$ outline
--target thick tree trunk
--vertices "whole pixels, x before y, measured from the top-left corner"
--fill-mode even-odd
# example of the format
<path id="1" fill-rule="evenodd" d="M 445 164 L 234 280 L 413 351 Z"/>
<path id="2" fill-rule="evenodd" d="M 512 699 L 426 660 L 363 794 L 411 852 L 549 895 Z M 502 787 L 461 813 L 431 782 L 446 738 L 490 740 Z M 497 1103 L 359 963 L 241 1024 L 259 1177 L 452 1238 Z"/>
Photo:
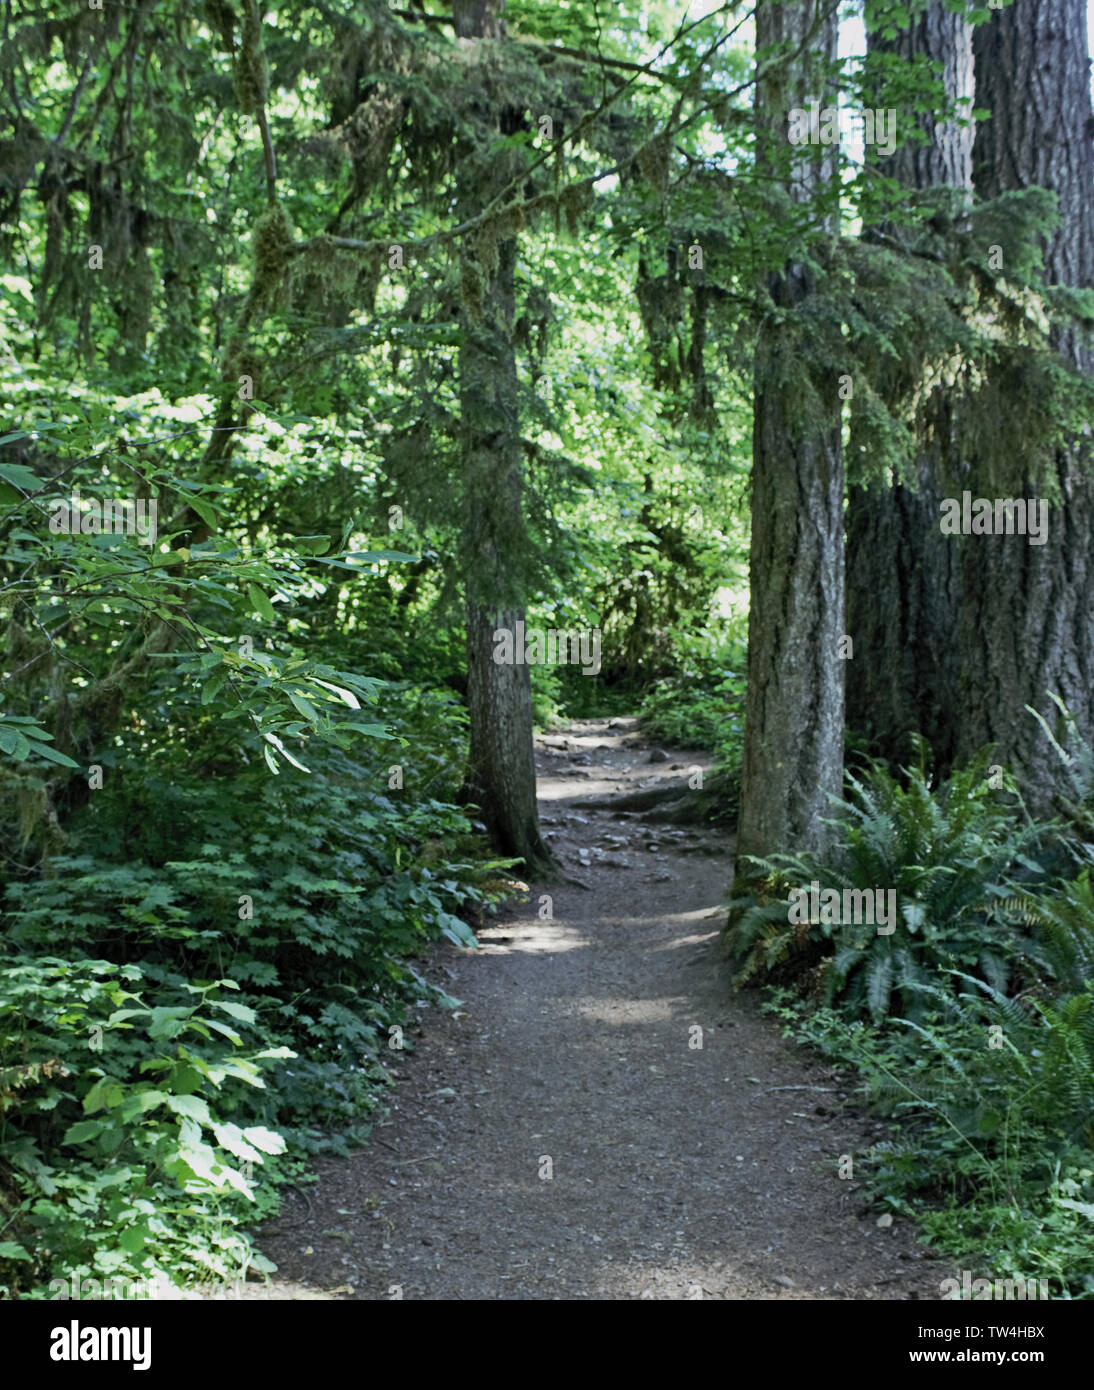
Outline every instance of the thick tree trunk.
<path id="1" fill-rule="evenodd" d="M 927 0 L 927 7 L 891 40 L 872 34 L 868 36 L 869 51 L 894 54 L 910 61 L 925 57 L 940 65 L 939 79 L 948 105 L 974 96 L 974 69 L 971 26 L 963 15 L 951 12 L 941 0 Z M 879 171 L 910 190 L 938 187 L 972 189 L 973 126 L 961 126 L 947 113 L 925 112 L 916 117 L 916 126 L 928 139 L 927 145 L 908 140 L 892 156 L 878 160 Z M 971 113 L 971 104 L 962 108 L 966 116 Z"/>
<path id="2" fill-rule="evenodd" d="M 946 773 L 953 761 L 957 742 L 952 712 L 956 708 L 959 659 L 955 639 L 960 614 L 959 563 L 953 539 L 942 535 L 938 524 L 942 482 L 940 448 L 924 449 L 913 462 L 916 488 L 897 482 L 850 488 L 847 511 L 847 624 L 856 644 L 856 659 L 848 664 L 846 695 L 847 724 L 866 736 L 869 751 L 900 765 L 913 753 L 908 735 L 918 731 L 931 743 L 936 771 Z M 892 40 L 869 35 L 870 52 L 892 53 L 910 61 L 924 55 L 941 65 L 940 79 L 949 103 L 974 96 L 971 25 L 938 0 L 930 0 L 926 9 Z M 929 144 L 907 142 L 890 157 L 878 160 L 879 171 L 909 189 L 924 190 L 940 186 L 972 190 L 972 128 L 929 112 L 917 120 Z M 937 439 L 950 420 L 940 400 L 935 405 Z M 855 426 L 852 414 L 851 438 L 854 445 Z"/>
<path id="3" fill-rule="evenodd" d="M 918 491 L 899 483 L 849 489 L 847 513 L 847 626 L 855 644 L 855 660 L 848 663 L 846 701 L 848 726 L 865 736 L 869 754 L 906 766 L 913 758 L 911 734 L 920 733 L 932 747 L 934 770 L 944 776 L 955 760 L 956 738 L 953 715 L 957 701 L 958 657 L 955 638 L 960 612 L 960 571 L 957 551 L 939 531 L 939 472 L 930 454 L 918 460 Z"/>
<path id="4" fill-rule="evenodd" d="M 997 760 L 1015 772 L 1033 810 L 1048 810 L 1061 783 L 1061 766 L 1035 721 L 1024 710 L 1028 703 L 1053 723 L 1055 710 L 1046 692 L 1055 692 L 1075 716 L 1080 734 L 1094 741 L 1094 492 L 1088 448 L 1078 445 L 1058 453 L 1052 463 L 1064 505 L 1049 507 L 1047 544 L 1035 546 L 1019 535 L 984 535 L 964 541 L 960 752 L 967 755 L 986 742 L 997 744 Z M 1058 193 L 1062 225 L 1046 239 L 1044 268 L 1050 284 L 1094 287 L 1094 177 L 1086 11 L 1084 0 L 1019 0 L 976 30 L 977 105 L 992 110 L 991 118 L 978 127 L 973 158 L 977 191 L 983 198 L 1035 184 Z M 1037 497 L 1044 494 L 1033 457 L 1016 425 L 1008 457 L 974 459 L 973 494 L 986 497 Z M 1090 373 L 1094 364 L 1073 329 L 1058 332 L 1054 346 L 1077 369 Z M 1000 396 L 999 409 L 1005 420 L 1007 400 Z"/>
<path id="5" fill-rule="evenodd" d="M 839 642 L 844 633 L 843 482 L 838 364 L 825 368 L 803 360 L 792 314 L 762 322 L 755 354 L 748 683 L 738 845 L 738 873 L 746 879 L 753 871 L 743 856 L 819 847 L 827 832 L 820 819 L 831 814 L 828 793 L 840 794 L 842 781 L 844 675 Z M 761 76 L 756 96 L 762 160 L 773 170 L 780 150 L 785 159 L 789 111 L 823 95 L 824 64 L 836 56 L 836 23 L 814 0 L 796 0 L 786 4 L 762 3 L 756 15 L 757 48 L 785 41 L 795 57 Z M 786 179 L 793 200 L 809 201 L 833 174 L 826 147 L 804 146 L 794 156 Z M 767 282 L 772 304 L 784 310 L 803 308 L 815 291 L 806 265 L 793 262 Z M 823 415 L 819 421 L 802 408 L 803 373 Z"/>
<path id="6" fill-rule="evenodd" d="M 462 456 L 465 505 L 462 540 L 466 606 L 470 750 L 465 795 L 477 804 L 492 841 L 503 854 L 522 858 L 530 876 L 549 869 L 553 861 L 542 839 L 537 814 L 530 671 L 526 663 L 497 664 L 494 632 L 502 628 L 514 633 L 525 618 L 520 574 L 525 535 L 522 513 L 522 466 L 517 373 L 513 339 L 516 245 L 513 238 L 494 243 L 471 236 L 461 247 L 462 312 L 459 357 Z M 467 150 L 462 162 L 457 214 L 461 221 L 476 215 L 511 178 L 510 160 L 491 158 L 482 150 Z M 505 0 L 454 0 L 457 33 L 463 38 L 496 38 L 503 32 L 501 16 Z M 519 126 L 520 112 L 498 111 L 497 132 L 508 134 Z"/>

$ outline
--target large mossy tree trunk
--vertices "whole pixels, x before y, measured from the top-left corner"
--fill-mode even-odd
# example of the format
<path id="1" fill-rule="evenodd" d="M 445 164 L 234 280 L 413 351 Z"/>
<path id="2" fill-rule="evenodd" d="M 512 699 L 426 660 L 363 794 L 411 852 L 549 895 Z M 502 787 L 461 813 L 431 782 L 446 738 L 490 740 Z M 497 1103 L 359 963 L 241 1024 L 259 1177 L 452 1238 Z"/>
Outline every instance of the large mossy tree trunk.
<path id="1" fill-rule="evenodd" d="M 954 454 L 953 421 L 942 391 L 936 390 L 930 405 L 932 442 L 907 461 L 914 484 L 891 480 L 849 487 L 847 513 L 847 622 L 857 656 L 847 666 L 846 713 L 849 726 L 866 736 L 868 752 L 898 765 L 908 762 L 913 752 L 909 735 L 918 731 L 932 745 L 935 771 L 945 773 L 954 760 L 959 659 L 955 638 L 960 613 L 959 558 L 953 539 L 942 535 L 938 522 L 944 470 L 943 454 Z M 939 76 L 948 107 L 974 95 L 972 29 L 965 17 L 951 12 L 940 0 L 932 0 L 895 38 L 868 35 L 869 50 L 910 61 L 924 57 L 940 65 Z M 916 121 L 928 143 L 906 142 L 890 157 L 877 159 L 878 171 L 907 189 L 919 191 L 947 187 L 972 193 L 972 129 L 944 113 L 923 113 Z M 852 411 L 851 448 L 856 453 L 855 415 Z"/>
<path id="2" fill-rule="evenodd" d="M 1075 717 L 1080 735 L 1094 741 L 1094 496 L 1089 448 L 1080 442 L 1054 452 L 1049 461 L 1063 504 L 1050 507 L 1047 544 L 1031 545 L 1023 535 L 972 536 L 964 542 L 960 750 L 965 757 L 989 741 L 997 746 L 997 760 L 1015 773 L 1033 811 L 1048 811 L 1061 787 L 1063 768 L 1026 706 L 1034 707 L 1053 724 L 1056 714 L 1047 692 L 1058 694 Z M 1045 278 L 1054 285 L 1094 287 L 1094 166 L 1086 7 L 1082 0 L 1018 0 L 974 32 L 978 107 L 989 108 L 992 116 L 977 127 L 973 164 L 977 193 L 986 199 L 1035 184 L 1058 194 L 1061 224 L 1045 241 Z M 1008 397 L 1000 389 L 997 402 L 1004 448 L 974 459 L 973 496 L 1028 498 L 1046 495 L 1045 471 L 1038 464 L 1039 447 L 1018 419 L 1008 421 Z M 1091 354 L 1071 327 L 1054 335 L 1054 346 L 1069 364 L 1087 374 L 1092 368 Z"/>
<path id="3" fill-rule="evenodd" d="M 481 808 L 481 817 L 494 844 L 503 854 L 523 859 L 532 877 L 552 867 L 552 859 L 542 839 L 537 812 L 530 669 L 522 663 L 497 664 L 495 630 L 515 632 L 524 619 L 522 574 L 526 535 L 522 511 L 522 454 L 514 330 L 516 241 L 485 228 L 464 238 L 460 251 L 461 331 L 458 357 L 464 509 L 462 543 L 467 643 L 470 750 L 465 795 Z M 478 147 L 464 149 L 460 164 L 457 215 L 461 223 L 478 215 L 513 178 L 513 158 L 499 158 L 489 138 Z M 502 37 L 504 0 L 455 0 L 453 13 L 457 35 L 463 39 L 492 40 Z M 520 128 L 521 112 L 503 108 L 481 113 L 483 128 L 505 136 Z"/>
<path id="4" fill-rule="evenodd" d="M 792 252 L 787 264 L 767 278 L 768 309 L 761 322 L 755 354 L 748 683 L 738 839 L 737 877 L 747 880 L 754 872 L 744 856 L 820 847 L 827 833 L 821 819 L 830 814 L 829 793 L 839 795 L 842 781 L 844 684 L 840 645 L 844 631 L 843 475 L 838 361 L 824 364 L 806 350 L 799 324 L 818 292 L 806 257 Z M 761 3 L 756 16 L 757 51 L 781 43 L 788 57 L 761 72 L 756 95 L 760 165 L 782 184 L 793 203 L 813 202 L 836 173 L 828 148 L 821 146 L 788 146 L 788 112 L 823 96 L 837 39 L 834 9 L 808 0 L 783 4 Z"/>

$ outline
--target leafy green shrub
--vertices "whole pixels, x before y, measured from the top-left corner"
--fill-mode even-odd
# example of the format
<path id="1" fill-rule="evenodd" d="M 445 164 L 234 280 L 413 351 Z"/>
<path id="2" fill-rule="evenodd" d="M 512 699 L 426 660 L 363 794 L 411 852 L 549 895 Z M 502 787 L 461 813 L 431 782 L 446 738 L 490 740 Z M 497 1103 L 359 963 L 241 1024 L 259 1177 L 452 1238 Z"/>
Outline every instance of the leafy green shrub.
<path id="1" fill-rule="evenodd" d="M 1094 889 L 1081 809 L 1087 802 L 1083 749 L 1065 728 L 1077 798 L 1068 811 L 1072 838 L 1061 843 L 1057 824 L 1030 824 L 1017 798 L 990 787 L 982 759 L 935 790 L 926 782 L 923 754 L 903 785 L 875 766 L 839 807 L 832 850 L 826 855 L 774 856 L 757 864 L 769 877 L 734 906 L 743 909 L 728 938 L 740 965 L 739 979 L 789 977 L 795 989 L 777 988 L 768 1007 L 782 1016 L 797 1039 L 859 1074 L 862 1098 L 896 1125 L 892 1137 L 855 1160 L 875 1201 L 912 1216 L 936 1247 L 994 1277 L 1048 1279 L 1053 1297 L 1094 1298 Z M 900 908 L 896 934 L 880 937 L 869 924 L 790 923 L 784 889 L 814 880 L 836 888 L 894 887 Z M 1065 882 L 1045 866 L 1073 865 L 1084 864 L 1077 877 Z M 799 997 L 807 980 L 815 985 L 811 1001 Z M 894 1002 L 903 1016 L 885 1017 Z"/>
<path id="2" fill-rule="evenodd" d="M 475 939 L 457 913 L 485 897 L 473 880 L 486 878 L 497 864 L 473 862 L 471 830 L 463 810 L 431 799 L 400 801 L 398 790 L 370 790 L 387 772 L 335 751 L 316 759 L 312 777 L 274 780 L 259 768 L 233 778 L 230 799 L 216 780 L 196 784 L 180 775 L 172 784 L 105 789 L 87 813 L 90 825 L 105 821 L 113 833 L 97 838 L 97 853 L 54 856 L 47 875 L 8 885 L 9 939 L 23 950 L 65 950 L 133 963 L 163 987 L 178 986 L 179 970 L 238 981 L 274 1043 L 301 1053 L 279 1084 L 280 1122 L 301 1144 L 323 1145 L 322 1129 L 345 1128 L 371 1109 L 385 1084 L 381 1062 L 391 1027 L 405 1023 L 407 1001 L 445 998 L 425 984 L 407 961 L 440 935 L 467 946 Z M 163 826 L 172 826 L 175 855 L 161 862 Z M 429 762 L 407 761 L 405 775 L 433 776 Z M 139 854 L 154 849 L 157 858 L 142 862 Z"/>
<path id="3" fill-rule="evenodd" d="M 692 657 L 684 675 L 665 679 L 644 697 L 639 711 L 644 729 L 657 741 L 712 750 L 716 761 L 702 794 L 707 802 L 706 819 L 726 822 L 736 818 L 739 807 L 745 700 L 744 677 L 734 668 Z"/>
<path id="4" fill-rule="evenodd" d="M 361 1141 L 386 1091 L 393 1039 L 410 1049 L 421 1006 L 455 1002 L 424 979 L 413 961 L 437 937 L 472 946 L 475 938 L 465 918 L 504 893 L 506 861 L 486 860 L 465 811 L 438 796 L 451 795 L 463 761 L 464 718 L 451 696 L 406 687 L 382 693 L 389 709 L 398 711 L 402 738 L 308 752 L 311 774 L 271 776 L 263 761 L 242 766 L 226 734 L 204 729 L 198 766 L 188 760 L 186 727 L 143 732 L 147 746 L 124 750 L 116 772 L 67 823 L 65 838 L 53 853 L 8 882 L 3 898 L 5 942 L 16 957 L 0 958 L 8 1000 L 22 1000 L 24 969 L 33 981 L 32 1049 L 12 1031 L 0 1037 L 0 1067 L 60 1065 L 75 1078 L 71 1098 L 21 1085 L 6 1115 L 2 1189 L 30 1261 L 9 1250 L 20 1287 L 70 1272 L 137 1277 L 153 1265 L 178 1282 L 238 1277 L 241 1267 L 261 1265 L 242 1227 L 276 1206 L 275 1183 L 302 1171 L 305 1154 Z M 220 1073 L 213 1097 L 208 1079 L 146 1114 L 128 1114 L 146 1090 L 183 1091 L 172 1075 L 161 1085 L 163 1046 L 156 1027 L 141 1027 L 143 1000 L 166 1025 L 186 1014 L 180 1047 Z M 270 1132 L 288 1144 L 240 1189 L 231 1176 L 232 1155 L 259 1149 L 253 1136 Z M 183 1123 L 207 1132 L 205 1105 L 214 1129 L 200 1140 L 186 1127 L 186 1164 L 202 1163 L 206 1187 L 198 1194 L 165 1146 Z M 243 1023 L 263 1064 L 265 1085 L 257 1086 L 224 1030 Z M 109 1064 L 108 1104 L 82 1114 L 96 1067 Z M 90 1147 L 117 1140 L 110 1171 L 84 1156 Z M 85 1023 L 105 1027 L 102 1055 L 88 1054 Z M 121 1243 L 126 1231 L 148 1228 L 145 1246 L 132 1253 Z M 178 703 L 175 714 L 201 723 L 203 707 Z M 117 994 L 139 979 L 140 1003 Z M 220 1053 L 194 1044 L 204 1028 Z M 228 1002 L 207 981 L 237 991 Z M 53 1190 L 30 1190 L 43 1174 Z M 81 963 L 100 963 L 102 980 Z"/>
<path id="5" fill-rule="evenodd" d="M 1044 1277 L 1070 1297 L 1094 1298 L 1094 1203 L 1094 991 L 1091 986 L 1049 1002 L 1028 998 L 1010 999 L 982 981 L 960 972 L 948 972 L 947 986 L 919 986 L 929 1010 L 918 1021 L 897 1018 L 880 1025 L 851 1021 L 834 1009 L 811 1010 L 780 992 L 769 1006 L 789 1023 L 791 1033 L 830 1059 L 855 1068 L 861 1077 L 861 1093 L 868 1106 L 899 1123 L 893 1138 L 875 1146 L 860 1165 L 872 1195 L 889 1208 L 913 1215 L 933 1244 L 964 1261 L 976 1257 L 999 1277 Z M 934 1205 L 925 1210 L 916 1201 L 925 1197 Z"/>
<path id="6" fill-rule="evenodd" d="M 185 984 L 173 989 L 134 990 L 146 983 L 138 966 L 43 956 L 4 958 L 4 1001 L 0 1006 L 0 1182 L 7 1238 L 0 1248 L 0 1280 L 10 1288 L 77 1271 L 140 1280 L 167 1273 L 202 1279 L 234 1277 L 261 1260 L 236 1228 L 256 1190 L 250 1167 L 286 1151 L 283 1137 L 264 1126 L 229 1123 L 238 1088 L 264 1089 L 263 1069 L 273 1060 L 294 1056 L 288 1048 L 245 1049 L 240 1030 L 254 1027 L 255 1011 L 221 992 L 239 988 L 231 979 Z"/>
<path id="7" fill-rule="evenodd" d="M 917 987 L 928 982 L 932 971 L 952 966 L 976 971 L 998 989 L 1005 989 L 1016 961 L 1030 961 L 1048 969 L 1048 960 L 1023 928 L 1019 883 L 1044 877 L 1042 868 L 1032 857 L 1048 829 L 1019 819 L 1018 803 L 1008 802 L 987 782 L 985 760 L 979 760 L 934 791 L 921 767 L 908 770 L 905 786 L 878 765 L 861 781 L 849 776 L 850 800 L 838 802 L 834 844 L 825 854 L 781 854 L 754 861 L 767 877 L 756 894 L 734 900 L 730 908 L 742 910 L 728 937 L 729 950 L 739 963 L 738 983 L 779 971 L 800 976 L 812 969 L 824 1002 L 839 999 L 847 1016 L 883 1017 L 896 993 L 904 1012 L 914 1018 L 923 1007 Z M 836 890 L 895 890 L 898 915 L 895 932 L 880 935 L 873 924 L 822 920 L 805 924 L 791 921 L 786 891 L 815 882 Z"/>
<path id="8" fill-rule="evenodd" d="M 431 798 L 440 803 L 452 803 L 460 790 L 467 755 L 468 737 L 468 714 L 465 706 L 452 691 L 403 682 L 390 683 L 379 692 L 375 714 L 395 729 L 412 749 L 411 763 L 413 770 L 411 785 L 403 787 L 408 799 L 417 804 Z M 402 743 L 392 743 L 381 748 L 358 746 L 354 753 L 355 760 L 385 770 L 391 764 L 399 763 Z M 386 775 L 381 784 L 386 785 Z"/>
<path id="9" fill-rule="evenodd" d="M 562 682 L 557 670 L 542 664 L 534 664 L 530 669 L 533 715 L 534 727 L 539 730 L 547 729 L 558 726 L 562 719 Z"/>
<path id="10" fill-rule="evenodd" d="M 659 682 L 643 699 L 639 712 L 644 726 L 653 738 L 683 746 L 713 750 L 720 761 L 739 767 L 743 745 L 744 684 L 742 674 L 724 666 L 704 666 L 678 677 L 671 677 Z"/>

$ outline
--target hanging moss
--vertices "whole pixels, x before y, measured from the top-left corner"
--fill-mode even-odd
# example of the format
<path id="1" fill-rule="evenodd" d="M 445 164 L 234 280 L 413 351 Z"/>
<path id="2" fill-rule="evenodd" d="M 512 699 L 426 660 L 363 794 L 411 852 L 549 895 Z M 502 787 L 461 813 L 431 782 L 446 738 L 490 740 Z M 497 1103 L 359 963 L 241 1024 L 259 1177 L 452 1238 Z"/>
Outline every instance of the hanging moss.
<path id="1" fill-rule="evenodd" d="M 226 382 L 229 388 L 238 394 L 239 379 L 244 376 L 251 378 L 252 399 L 265 400 L 263 385 L 263 361 L 250 345 L 239 344 L 231 362 L 231 372 L 226 374 Z"/>
<path id="2" fill-rule="evenodd" d="M 593 189 L 589 183 L 572 184 L 563 190 L 560 196 L 560 201 L 570 236 L 574 238 L 578 235 L 583 217 L 592 206 L 594 199 Z"/>
<path id="3" fill-rule="evenodd" d="M 837 361 L 854 382 L 848 476 L 853 485 L 895 476 L 915 487 L 915 458 L 924 442 L 935 450 L 943 484 L 952 491 L 972 483 L 984 494 L 1010 495 L 1034 478 L 1053 496 L 1055 451 L 1076 434 L 1090 414 L 1088 385 L 1071 373 L 1051 350 L 1050 303 L 1037 283 L 1035 245 L 1050 208 L 1037 189 L 1003 199 L 977 206 L 963 223 L 948 215 L 938 201 L 905 199 L 900 223 L 889 223 L 887 235 L 843 241 L 823 283 L 827 309 L 799 323 L 799 350 L 811 373 L 823 372 L 825 361 Z M 987 248 L 1005 246 L 1006 278 L 987 266 Z M 825 321 L 834 319 L 849 325 L 842 342 Z"/>
<path id="4" fill-rule="evenodd" d="M 6 663 L 14 670 L 35 665 L 44 654 L 50 651 L 50 644 L 48 638 L 38 631 L 31 631 L 24 627 L 13 612 L 4 631 L 4 647 Z"/>
<path id="5" fill-rule="evenodd" d="M 287 213 L 280 202 L 274 202 L 265 209 L 256 220 L 253 231 L 253 248 L 256 276 L 273 280 L 280 279 L 288 266 L 289 252 L 293 242 L 293 228 Z"/>
<path id="6" fill-rule="evenodd" d="M 382 277 L 382 267 L 380 259 L 376 258 L 358 266 L 358 271 L 353 290 L 355 301 L 358 308 L 374 312 L 377 291 Z"/>
<path id="7" fill-rule="evenodd" d="M 252 234 L 252 243 L 254 259 L 253 285 L 257 303 L 271 307 L 282 298 L 287 284 L 290 264 L 290 249 L 294 241 L 292 224 L 281 203 L 275 202 L 268 205 L 256 220 Z"/>
<path id="8" fill-rule="evenodd" d="M 640 148 L 635 157 L 635 162 L 642 177 L 649 186 L 662 196 L 666 195 L 668 191 L 670 168 L 670 142 L 667 134 L 659 134 Z"/>
<path id="9" fill-rule="evenodd" d="M 460 259 L 460 306 L 464 313 L 473 321 L 480 321 L 483 315 L 486 287 L 486 282 L 482 267 L 469 255 L 465 254 Z"/>
<path id="10" fill-rule="evenodd" d="M 406 105 L 405 100 L 381 83 L 358 107 L 344 129 L 344 136 L 354 162 L 355 174 L 360 186 L 365 187 L 381 178 L 387 169 L 390 157 L 403 120 Z"/>
<path id="11" fill-rule="evenodd" d="M 336 246 L 328 235 L 315 239 L 305 258 L 298 258 L 292 268 L 291 281 L 294 302 L 304 307 L 314 306 L 325 309 L 355 292 L 361 272 L 360 253 L 348 252 Z"/>

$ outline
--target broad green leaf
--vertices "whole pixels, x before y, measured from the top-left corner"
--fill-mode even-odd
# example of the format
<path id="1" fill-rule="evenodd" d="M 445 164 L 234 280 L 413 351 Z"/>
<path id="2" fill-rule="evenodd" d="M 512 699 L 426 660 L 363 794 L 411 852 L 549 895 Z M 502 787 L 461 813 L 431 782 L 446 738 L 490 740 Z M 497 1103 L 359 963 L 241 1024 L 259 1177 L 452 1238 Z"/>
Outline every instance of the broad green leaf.
<path id="1" fill-rule="evenodd" d="M 236 1045 L 242 1045 L 242 1039 L 239 1034 L 228 1026 L 217 1020 L 209 1019 L 206 1022 L 208 1027 L 226 1037 Z"/>
<path id="2" fill-rule="evenodd" d="M 1071 1210 L 1075 1211 L 1094 1223 L 1094 1204 L 1084 1203 L 1069 1199 L 1054 1199 L 1055 1205 Z"/>
<path id="3" fill-rule="evenodd" d="M 139 1224 L 126 1226 L 119 1235 L 118 1242 L 121 1249 L 131 1254 L 138 1253 L 144 1246 L 147 1240 L 149 1232 L 147 1224 L 141 1223 Z"/>
<path id="4" fill-rule="evenodd" d="M 229 673 L 227 668 L 222 668 L 215 673 L 202 687 L 200 702 L 204 706 L 211 704 L 216 698 L 228 681 Z"/>
<path id="5" fill-rule="evenodd" d="M 92 1114 L 104 1108 L 112 1108 L 121 1103 L 124 1095 L 123 1088 L 117 1080 L 109 1077 L 103 1077 L 95 1084 L 85 1097 L 82 1104 L 82 1108 L 86 1114 Z"/>
<path id="6" fill-rule="evenodd" d="M 24 761 L 31 752 L 31 746 L 28 740 L 18 729 L 0 724 L 0 750 L 8 754 L 17 761 Z"/>
<path id="7" fill-rule="evenodd" d="M 30 469 L 22 465 L 0 462 L 0 476 L 4 477 L 8 482 L 25 493 L 34 493 L 44 486 L 42 479 Z M 21 437 L 21 433 L 13 436 L 7 436 L 0 440 L 1 444 L 13 438 Z"/>
<path id="8" fill-rule="evenodd" d="M 250 1024 L 254 1023 L 256 1015 L 253 1009 L 248 1006 L 237 1003 L 233 1001 L 209 1000 L 209 1005 L 227 1013 L 232 1017 L 242 1022 Z"/>
<path id="9" fill-rule="evenodd" d="M 478 947 L 478 942 L 470 927 L 460 919 L 451 914 L 444 912 L 439 912 L 436 918 L 444 936 L 455 944 L 466 947 Z"/>
<path id="10" fill-rule="evenodd" d="M 350 708 L 359 709 L 360 704 L 356 696 L 346 688 L 313 676 L 309 678 L 312 682 L 337 694 Z"/>
<path id="11" fill-rule="evenodd" d="M 107 1125 L 101 1120 L 85 1120 L 74 1123 L 69 1127 L 61 1140 L 62 1144 L 78 1144 L 99 1136 Z"/>
<path id="12" fill-rule="evenodd" d="M 279 1134 L 264 1127 L 249 1127 L 243 1130 L 245 1140 L 261 1151 L 268 1154 L 279 1154 L 285 1152 L 286 1146 L 284 1138 Z"/>
<path id="13" fill-rule="evenodd" d="M 134 1098 L 137 1102 L 137 1107 L 134 1113 L 142 1114 L 156 1108 L 167 1101 L 169 1097 L 169 1093 L 161 1090 L 149 1089 L 138 1093 Z"/>
<path id="14" fill-rule="evenodd" d="M 190 1010 L 183 1007 L 168 1007 L 158 1006 L 152 1010 L 149 1034 L 151 1038 L 174 1037 L 180 1029 L 184 1020 L 189 1017 Z"/>
<path id="15" fill-rule="evenodd" d="M 195 1095 L 175 1095 L 168 1097 L 167 1108 L 178 1115 L 186 1117 L 200 1124 L 212 1124 L 212 1118 L 206 1101 Z"/>
<path id="16" fill-rule="evenodd" d="M 188 505 L 212 531 L 216 531 L 219 526 L 219 518 L 214 508 L 207 502 L 193 496 L 188 496 L 186 500 Z"/>
<path id="17" fill-rule="evenodd" d="M 267 595 L 256 584 L 248 584 L 247 589 L 253 610 L 269 622 L 276 622 L 277 615 Z"/>
<path id="18" fill-rule="evenodd" d="M 318 711 L 304 696 L 294 691 L 289 691 L 289 697 L 291 702 L 301 715 L 311 723 L 318 723 L 320 718 Z"/>
<path id="19" fill-rule="evenodd" d="M 79 765 L 71 758 L 49 745 L 40 745 L 35 747 L 35 752 L 56 764 L 78 770 Z"/>
<path id="20" fill-rule="evenodd" d="M 348 552 L 345 558 L 366 563 L 373 563 L 383 561 L 395 561 L 416 562 L 420 560 L 421 556 L 394 550 L 378 550 L 376 551 Z"/>
<path id="21" fill-rule="evenodd" d="M 236 1157 L 243 1160 L 263 1161 L 259 1151 L 245 1140 L 243 1132 L 236 1124 L 215 1124 L 212 1129 L 218 1144 Z"/>

